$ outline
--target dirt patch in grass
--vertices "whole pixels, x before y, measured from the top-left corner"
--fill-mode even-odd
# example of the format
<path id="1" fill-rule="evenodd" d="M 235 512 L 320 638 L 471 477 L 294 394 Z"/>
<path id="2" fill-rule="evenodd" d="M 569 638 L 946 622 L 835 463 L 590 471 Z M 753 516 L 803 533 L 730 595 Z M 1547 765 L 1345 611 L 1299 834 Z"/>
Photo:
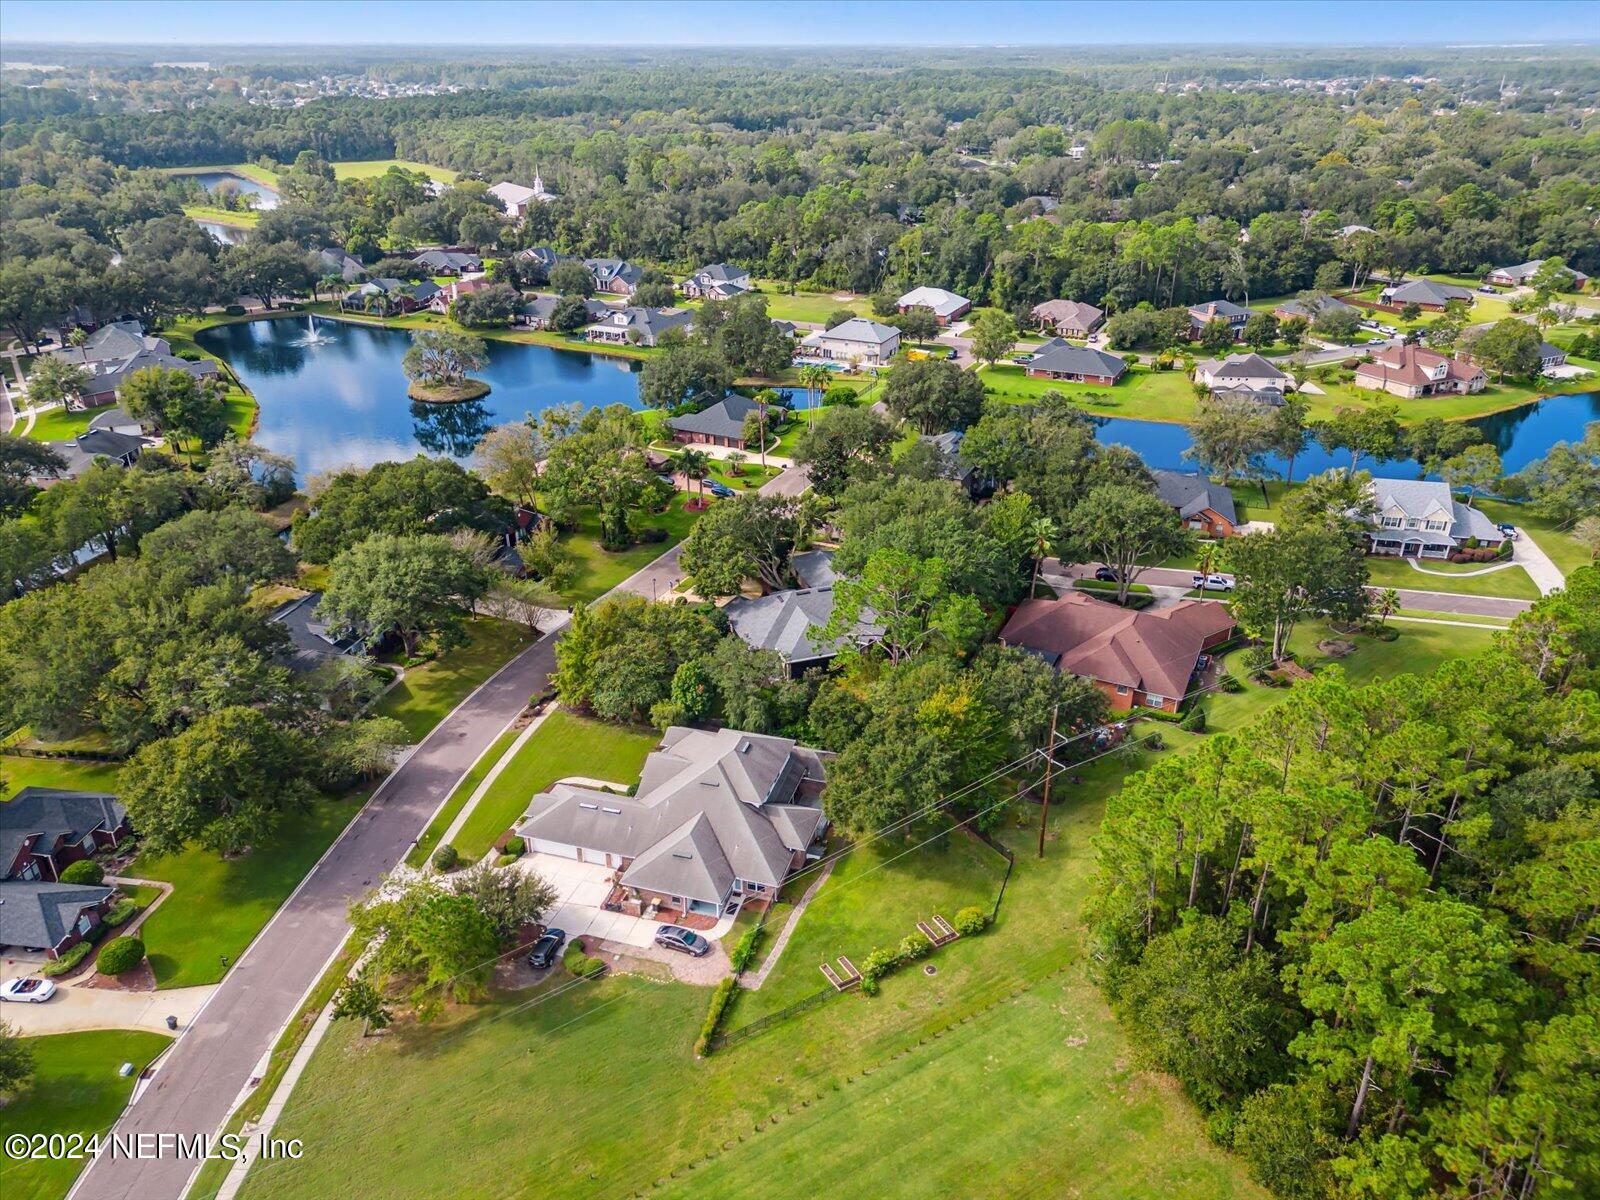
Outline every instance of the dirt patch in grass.
<path id="1" fill-rule="evenodd" d="M 1342 659 L 1355 651 L 1357 647 L 1354 642 L 1338 639 L 1328 639 L 1317 643 L 1317 650 L 1321 653 L 1335 659 Z"/>

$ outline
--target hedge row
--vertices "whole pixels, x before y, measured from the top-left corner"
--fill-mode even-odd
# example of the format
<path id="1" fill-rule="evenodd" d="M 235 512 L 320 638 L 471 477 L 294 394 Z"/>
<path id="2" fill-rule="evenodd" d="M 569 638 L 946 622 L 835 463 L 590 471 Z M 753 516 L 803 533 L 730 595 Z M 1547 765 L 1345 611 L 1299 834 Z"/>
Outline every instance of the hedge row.
<path id="1" fill-rule="evenodd" d="M 721 980 L 713 991 L 708 1011 L 699 1036 L 695 1044 L 694 1052 L 697 1057 L 707 1057 L 711 1051 L 710 1042 L 717 1032 L 731 1002 L 737 985 L 733 975 Z"/>
<path id="2" fill-rule="evenodd" d="M 879 992 L 881 978 L 902 966 L 926 957 L 933 949 L 932 942 L 919 930 L 906 935 L 895 947 L 874 949 L 861 963 L 861 989 L 864 995 L 873 996 Z M 976 906 L 969 906 L 957 912 L 952 924 L 959 934 L 970 936 L 982 932 L 988 922 L 988 915 Z"/>

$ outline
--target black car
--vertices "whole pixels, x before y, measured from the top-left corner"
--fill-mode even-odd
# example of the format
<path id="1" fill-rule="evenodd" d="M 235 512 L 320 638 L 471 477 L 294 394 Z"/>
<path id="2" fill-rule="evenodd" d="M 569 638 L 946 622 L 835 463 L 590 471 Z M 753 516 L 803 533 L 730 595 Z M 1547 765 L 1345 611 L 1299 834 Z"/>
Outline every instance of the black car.
<path id="1" fill-rule="evenodd" d="M 541 935 L 527 959 L 528 964 L 535 969 L 540 970 L 549 968 L 555 960 L 566 940 L 565 932 L 557 928 L 549 928 Z"/>
<path id="2" fill-rule="evenodd" d="M 1096 569 L 1094 577 L 1096 581 L 1113 582 L 1119 582 L 1118 574 L 1114 569 L 1108 566 L 1101 566 Z"/>
<path id="3" fill-rule="evenodd" d="M 707 939 L 691 930 L 678 926 L 665 924 L 658 927 L 654 940 L 658 946 L 688 954 L 695 957 L 702 957 L 710 952 L 711 944 Z"/>

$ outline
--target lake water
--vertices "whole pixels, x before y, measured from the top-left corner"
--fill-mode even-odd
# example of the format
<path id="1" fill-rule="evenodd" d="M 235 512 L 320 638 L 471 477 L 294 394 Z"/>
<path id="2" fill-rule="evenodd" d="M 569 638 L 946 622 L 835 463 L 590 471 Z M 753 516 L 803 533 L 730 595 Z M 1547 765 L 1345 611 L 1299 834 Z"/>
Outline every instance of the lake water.
<path id="1" fill-rule="evenodd" d="M 276 207 L 279 201 L 278 192 L 271 187 L 229 172 L 209 171 L 196 173 L 187 176 L 200 184 L 206 191 L 214 193 L 219 185 L 226 182 L 232 183 L 240 193 L 255 197 L 254 208 L 267 209 Z"/>
<path id="2" fill-rule="evenodd" d="M 363 466 L 425 454 L 446 454 L 465 461 L 488 428 L 538 414 L 552 405 L 578 402 L 590 407 L 618 403 L 639 408 L 636 365 L 630 361 L 531 345 L 490 341 L 488 366 L 473 374 L 491 385 L 492 392 L 481 400 L 440 406 L 411 402 L 400 360 L 411 343 L 409 332 L 316 319 L 317 332 L 331 340 L 307 345 L 307 317 L 236 323 L 199 332 L 196 342 L 229 363 L 260 403 L 257 443 L 295 458 L 300 477 L 350 464 Z"/>
<path id="3" fill-rule="evenodd" d="M 562 403 L 639 405 L 635 363 L 543 346 L 489 341 L 489 366 L 477 374 L 494 389 L 484 400 L 455 405 L 421 405 L 408 400 L 401 360 L 411 340 L 408 332 L 316 319 L 317 330 L 332 340 L 307 345 L 306 317 L 241 323 L 201 331 L 198 344 L 228 361 L 261 403 L 258 443 L 295 458 L 301 477 L 350 463 L 364 465 L 426 453 L 447 454 L 465 461 L 486 429 Z M 1580 440 L 1587 422 L 1600 420 L 1600 394 L 1586 393 L 1551 398 L 1474 422 L 1497 448 L 1509 473 L 1544 455 L 1554 442 Z M 1099 440 L 1131 447 L 1153 468 L 1191 469 L 1183 454 L 1191 442 L 1183 426 L 1120 418 L 1095 418 Z M 1330 454 L 1313 444 L 1293 465 L 1296 479 L 1348 462 L 1348 455 Z M 1360 465 L 1379 474 L 1415 478 L 1418 466 L 1408 459 L 1377 464 L 1364 459 Z"/>
<path id="4" fill-rule="evenodd" d="M 218 242 L 224 245 L 231 245 L 238 244 L 245 240 L 249 230 L 243 227 L 225 225 L 217 222 L 198 220 L 197 224 Z"/>

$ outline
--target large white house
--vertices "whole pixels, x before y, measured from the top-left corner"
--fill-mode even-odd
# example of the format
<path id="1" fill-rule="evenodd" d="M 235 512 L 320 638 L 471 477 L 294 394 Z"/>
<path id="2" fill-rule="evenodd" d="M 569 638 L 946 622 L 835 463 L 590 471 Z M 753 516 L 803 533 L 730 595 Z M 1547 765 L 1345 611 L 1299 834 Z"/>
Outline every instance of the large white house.
<path id="1" fill-rule="evenodd" d="M 532 205 L 554 201 L 558 198 L 556 194 L 547 190 L 540 175 L 536 170 L 531 188 L 509 181 L 502 181 L 488 188 L 487 193 L 497 199 L 508 216 L 514 219 L 520 219 Z"/>
<path id="2" fill-rule="evenodd" d="M 844 322 L 832 329 L 813 333 L 801 341 L 800 352 L 801 356 L 873 366 L 886 365 L 899 350 L 901 332 L 895 327 L 858 317 Z"/>
<path id="3" fill-rule="evenodd" d="M 1505 536 L 1485 514 L 1454 499 L 1447 484 L 1439 481 L 1383 479 L 1373 479 L 1371 487 L 1377 510 L 1369 536 L 1371 553 L 1418 558 L 1445 558 L 1474 538 L 1483 546 L 1499 546 Z"/>
<path id="4" fill-rule="evenodd" d="M 920 286 L 899 297 L 897 303 L 898 312 L 905 313 L 916 308 L 925 308 L 931 311 L 940 325 L 946 325 L 970 311 L 973 303 L 967 298 L 945 289 L 927 286 Z"/>

